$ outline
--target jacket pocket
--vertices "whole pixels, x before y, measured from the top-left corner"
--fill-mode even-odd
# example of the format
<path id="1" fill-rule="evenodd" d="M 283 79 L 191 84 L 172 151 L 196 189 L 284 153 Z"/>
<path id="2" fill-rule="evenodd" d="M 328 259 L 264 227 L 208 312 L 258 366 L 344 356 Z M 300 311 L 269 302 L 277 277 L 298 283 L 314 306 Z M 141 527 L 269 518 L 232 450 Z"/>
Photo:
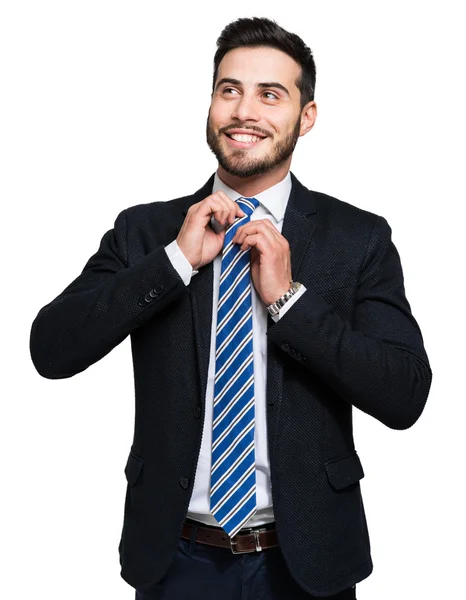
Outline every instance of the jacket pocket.
<path id="1" fill-rule="evenodd" d="M 133 485 L 135 484 L 139 477 L 143 466 L 143 459 L 137 456 L 130 451 L 126 465 L 124 470 L 128 484 Z"/>
<path id="2" fill-rule="evenodd" d="M 360 459 L 356 451 L 354 451 L 349 455 L 339 459 L 327 461 L 325 464 L 325 468 L 330 485 L 336 490 L 342 490 L 351 485 L 356 483 L 364 477 L 364 473 Z"/>

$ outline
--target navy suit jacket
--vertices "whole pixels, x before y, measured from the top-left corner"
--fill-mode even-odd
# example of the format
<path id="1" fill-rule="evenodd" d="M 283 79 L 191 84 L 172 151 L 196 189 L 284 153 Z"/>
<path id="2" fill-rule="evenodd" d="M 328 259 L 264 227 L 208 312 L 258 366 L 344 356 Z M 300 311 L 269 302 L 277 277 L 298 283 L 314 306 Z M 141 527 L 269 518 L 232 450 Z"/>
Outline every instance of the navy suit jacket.
<path id="1" fill-rule="evenodd" d="M 290 244 L 293 279 L 302 282 L 308 290 L 277 323 L 268 317 L 267 340 L 267 428 L 274 512 L 280 547 L 292 576 L 308 593 L 327 597 L 362 580 L 372 572 L 370 545 L 360 486 L 363 468 L 353 440 L 352 409 L 356 407 L 394 429 L 409 429 L 421 415 L 430 389 L 432 374 L 420 330 L 405 295 L 402 267 L 385 218 L 322 193 L 308 190 L 291 172 L 292 188 L 284 218 L 282 234 Z M 98 361 L 130 335 L 135 379 L 135 412 L 134 435 L 125 470 L 127 484 L 120 547 L 121 576 L 134 587 L 161 580 L 175 557 L 190 498 L 201 444 L 211 335 L 213 284 L 213 263 L 205 265 L 186 287 L 163 248 L 176 238 L 190 206 L 211 194 L 214 175 L 193 195 L 129 207 L 118 214 L 113 227 L 103 235 L 97 252 L 89 259 L 80 275 L 57 297 L 39 311 L 31 327 L 30 353 L 38 374 L 51 379 L 72 377 Z"/>

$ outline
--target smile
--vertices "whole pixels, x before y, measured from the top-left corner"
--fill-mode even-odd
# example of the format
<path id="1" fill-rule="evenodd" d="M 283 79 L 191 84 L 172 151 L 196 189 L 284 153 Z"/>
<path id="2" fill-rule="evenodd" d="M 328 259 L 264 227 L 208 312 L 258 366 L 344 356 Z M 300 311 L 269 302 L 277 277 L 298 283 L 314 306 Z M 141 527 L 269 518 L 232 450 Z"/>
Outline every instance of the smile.
<path id="1" fill-rule="evenodd" d="M 229 144 L 234 147 L 241 148 L 250 148 L 255 146 L 261 143 L 265 138 L 260 138 L 256 141 L 243 141 L 235 140 L 232 138 L 227 134 L 225 134 Z"/>

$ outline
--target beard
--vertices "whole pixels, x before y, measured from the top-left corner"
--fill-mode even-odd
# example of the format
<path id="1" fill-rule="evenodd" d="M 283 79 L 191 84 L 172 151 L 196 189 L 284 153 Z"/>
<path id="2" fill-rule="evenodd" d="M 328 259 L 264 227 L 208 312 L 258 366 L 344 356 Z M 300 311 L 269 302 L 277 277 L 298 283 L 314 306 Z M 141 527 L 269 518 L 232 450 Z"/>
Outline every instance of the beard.
<path id="1" fill-rule="evenodd" d="M 245 178 L 266 173 L 270 171 L 287 160 L 293 152 L 299 137 L 300 125 L 300 116 L 293 127 L 293 131 L 282 140 L 273 145 L 269 153 L 264 156 L 254 156 L 250 150 L 244 149 L 232 149 L 227 153 L 223 151 L 221 143 L 221 137 L 225 133 L 216 134 L 210 124 L 210 109 L 209 112 L 206 127 L 206 137 L 208 146 L 216 157 L 220 166 L 228 173 L 241 178 Z M 239 124 L 237 128 L 242 128 Z"/>

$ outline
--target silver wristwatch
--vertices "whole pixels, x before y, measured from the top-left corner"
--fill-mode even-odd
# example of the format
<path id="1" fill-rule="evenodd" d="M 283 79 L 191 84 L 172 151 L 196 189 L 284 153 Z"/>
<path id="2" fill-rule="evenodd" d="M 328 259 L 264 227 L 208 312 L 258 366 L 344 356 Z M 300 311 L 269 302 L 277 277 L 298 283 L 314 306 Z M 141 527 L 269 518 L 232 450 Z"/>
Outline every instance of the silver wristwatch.
<path id="1" fill-rule="evenodd" d="M 278 300 L 267 307 L 268 312 L 272 317 L 278 314 L 281 307 L 301 288 L 302 284 L 299 282 L 291 281 L 291 286 L 289 290 L 282 296 Z"/>

